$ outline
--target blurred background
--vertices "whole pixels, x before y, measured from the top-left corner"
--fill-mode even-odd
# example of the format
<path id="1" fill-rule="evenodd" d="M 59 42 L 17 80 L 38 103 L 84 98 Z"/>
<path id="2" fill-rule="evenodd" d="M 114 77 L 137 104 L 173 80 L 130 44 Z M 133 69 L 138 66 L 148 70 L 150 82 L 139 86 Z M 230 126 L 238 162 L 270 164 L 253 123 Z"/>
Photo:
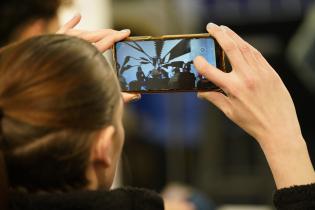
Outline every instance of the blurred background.
<path id="1" fill-rule="evenodd" d="M 127 106 L 125 116 L 126 142 L 123 156 L 116 179 L 115 187 L 126 185 L 147 188 L 160 192 L 165 198 L 184 200 L 195 204 L 194 210 L 203 210 L 272 209 L 272 195 L 275 188 L 269 168 L 262 152 L 254 140 L 230 121 L 212 105 L 196 98 L 196 93 L 173 93 L 169 94 L 161 94 L 143 95 L 142 100 Z M 82 14 L 83 20 L 78 27 L 91 30 L 100 28 L 131 29 L 133 35 L 154 35 L 204 33 L 206 24 L 212 22 L 229 26 L 260 51 L 277 71 L 287 86 L 294 100 L 304 136 L 307 141 L 313 164 L 315 160 L 315 131 L 314 127 L 315 111 L 315 6 L 314 0 L 150 0 L 67 0 L 60 10 L 59 15 L 60 23 L 66 23 L 77 11 Z"/>

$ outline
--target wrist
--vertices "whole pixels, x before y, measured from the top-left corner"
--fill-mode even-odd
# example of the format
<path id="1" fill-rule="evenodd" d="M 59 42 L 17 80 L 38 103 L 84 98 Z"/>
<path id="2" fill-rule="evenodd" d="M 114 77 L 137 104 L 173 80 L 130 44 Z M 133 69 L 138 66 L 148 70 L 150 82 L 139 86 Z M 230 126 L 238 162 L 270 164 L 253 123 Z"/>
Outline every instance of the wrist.
<path id="1" fill-rule="evenodd" d="M 295 153 L 301 150 L 305 150 L 305 148 L 307 149 L 306 143 L 301 133 L 298 134 L 292 135 L 293 134 L 285 135 L 278 135 L 280 134 L 274 135 L 270 135 L 266 137 L 258 138 L 257 140 L 264 153 L 270 155 L 286 155 L 289 153 Z"/>
<path id="2" fill-rule="evenodd" d="M 270 142 L 267 144 L 261 145 L 271 170 L 278 189 L 285 188 L 297 185 L 304 185 L 309 184 L 315 182 L 315 176 L 313 166 L 310 159 L 305 141 L 302 136 L 288 137 L 283 137 L 280 139 L 269 139 L 269 141 L 260 141 L 263 142 Z"/>

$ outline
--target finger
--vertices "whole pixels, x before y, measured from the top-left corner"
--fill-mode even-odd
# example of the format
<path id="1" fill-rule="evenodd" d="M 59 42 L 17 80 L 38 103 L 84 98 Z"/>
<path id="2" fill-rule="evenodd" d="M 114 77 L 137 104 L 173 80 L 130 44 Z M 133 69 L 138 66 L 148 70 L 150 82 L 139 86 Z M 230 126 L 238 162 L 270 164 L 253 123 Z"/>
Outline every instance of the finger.
<path id="1" fill-rule="evenodd" d="M 96 43 L 95 44 L 96 47 L 102 52 L 104 52 L 110 48 L 117 42 L 126 39 L 130 34 L 130 30 L 128 29 L 127 29 L 120 31 L 116 31 L 103 38 L 103 39 Z"/>
<path id="2" fill-rule="evenodd" d="M 257 67 L 254 69 L 264 69 L 266 68 L 256 68 L 258 67 L 268 67 L 269 69 L 273 69 L 266 59 L 263 56 L 257 49 L 244 40 L 230 28 L 226 26 L 222 26 L 223 29 L 238 43 L 239 47 L 240 48 L 243 55 L 245 57 L 249 64 L 250 64 L 255 67 Z"/>
<path id="3" fill-rule="evenodd" d="M 227 78 L 228 74 L 223 72 L 210 64 L 206 61 L 206 59 L 201 56 L 195 57 L 194 64 L 198 72 L 199 73 L 205 77 L 207 79 L 213 83 L 217 86 L 224 90 L 225 89 L 227 88 L 227 81 L 226 76 Z"/>
<path id="4" fill-rule="evenodd" d="M 78 29 L 71 29 L 67 31 L 63 34 L 66 34 L 70 36 L 80 37 L 84 35 L 82 34 L 87 34 L 92 32 L 84 30 Z"/>
<path id="5" fill-rule="evenodd" d="M 238 67 L 240 67 L 244 66 L 245 62 L 243 58 L 242 54 L 239 49 L 235 42 L 223 31 L 223 29 L 215 24 L 211 23 L 210 22 L 207 26 L 207 29 L 210 34 L 211 35 L 217 40 L 219 44 L 222 48 L 228 57 L 233 68 L 239 69 Z"/>
<path id="6" fill-rule="evenodd" d="M 103 30 L 99 30 L 94 32 L 86 32 L 81 34 L 80 37 L 81 38 L 85 40 L 90 42 L 95 43 L 100 41 L 107 36 L 114 33 L 114 32 L 118 32 L 117 31 L 110 29 L 101 29 Z"/>
<path id="7" fill-rule="evenodd" d="M 259 64 L 258 67 L 259 65 L 260 69 L 264 69 L 269 71 L 271 71 L 269 70 L 274 71 L 273 67 L 270 64 L 266 59 L 258 50 L 254 50 L 253 55 L 254 53 L 255 58 Z"/>
<path id="8" fill-rule="evenodd" d="M 128 103 L 137 101 L 141 99 L 141 95 L 139 94 L 123 93 L 122 92 L 122 96 L 124 103 Z"/>
<path id="9" fill-rule="evenodd" d="M 233 30 L 226 26 L 221 26 L 221 27 L 225 32 L 229 36 L 230 36 L 233 41 L 237 44 L 244 58 L 251 66 L 256 67 L 252 69 L 256 69 L 258 62 L 256 58 L 255 57 L 254 52 L 257 51 L 256 49 L 247 42 L 241 38 L 238 34 L 236 34 Z"/>
<path id="10" fill-rule="evenodd" d="M 223 94 L 222 93 L 213 91 L 214 92 L 204 92 L 198 93 L 198 98 L 204 99 L 212 103 L 213 104 L 224 113 L 227 115 L 229 114 L 229 109 L 230 105 L 228 97 Z"/>
<path id="11" fill-rule="evenodd" d="M 90 42 L 93 43 L 97 42 L 101 40 L 105 37 L 111 34 L 112 34 L 117 31 L 110 29 L 104 29 L 96 31 L 89 31 L 81 30 L 71 29 L 66 32 L 66 34 L 71 36 L 75 36 Z"/>
<path id="12" fill-rule="evenodd" d="M 75 16 L 64 25 L 56 32 L 59 34 L 63 34 L 68 30 L 74 28 L 81 20 L 81 14 L 76 14 Z"/>

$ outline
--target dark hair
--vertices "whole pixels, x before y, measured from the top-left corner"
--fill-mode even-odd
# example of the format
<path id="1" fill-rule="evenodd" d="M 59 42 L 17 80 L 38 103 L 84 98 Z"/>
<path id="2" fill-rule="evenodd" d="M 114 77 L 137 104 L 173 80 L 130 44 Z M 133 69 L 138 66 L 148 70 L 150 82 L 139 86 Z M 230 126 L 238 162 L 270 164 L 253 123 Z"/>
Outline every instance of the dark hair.
<path id="1" fill-rule="evenodd" d="M 15 32 L 21 27 L 28 23 L 37 19 L 43 19 L 48 20 L 56 16 L 58 10 L 63 0 L 20 0 L 0 0 L 0 18 L 1 22 L 0 27 L 0 47 L 6 45 L 10 40 Z"/>
<path id="2" fill-rule="evenodd" d="M 48 191 L 67 191 L 71 189 L 80 189 L 87 186 L 86 170 L 90 155 L 92 141 L 99 130 L 113 123 L 113 115 L 120 99 L 120 89 L 114 73 L 105 59 L 99 51 L 89 43 L 77 38 L 60 35 L 47 35 L 33 38 L 17 44 L 7 47 L 0 52 L 0 107 L 4 116 L 0 120 L 0 147 L 4 155 L 10 187 L 14 189 L 22 188 L 29 192 Z M 4 166 L 0 164 L 0 171 L 3 171 Z"/>

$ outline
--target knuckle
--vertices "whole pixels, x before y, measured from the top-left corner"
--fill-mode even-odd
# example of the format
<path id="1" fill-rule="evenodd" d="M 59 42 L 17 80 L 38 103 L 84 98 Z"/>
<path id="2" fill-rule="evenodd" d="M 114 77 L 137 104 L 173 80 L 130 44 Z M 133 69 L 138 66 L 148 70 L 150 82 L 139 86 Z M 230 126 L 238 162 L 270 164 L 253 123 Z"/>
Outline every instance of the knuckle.
<path id="1" fill-rule="evenodd" d="M 114 43 L 117 38 L 117 36 L 111 36 L 107 38 L 105 38 L 106 43 L 110 43 L 110 44 Z"/>
<path id="2" fill-rule="evenodd" d="M 237 86 L 236 84 L 231 84 L 225 87 L 225 93 L 230 97 L 237 97 L 238 95 L 238 93 L 240 90 Z"/>
<path id="3" fill-rule="evenodd" d="M 274 71 L 270 71 L 269 73 L 268 71 L 268 80 L 272 82 L 273 85 L 279 85 L 277 84 L 282 83 L 282 81 L 279 75 Z"/>
<path id="4" fill-rule="evenodd" d="M 119 34 L 119 32 L 111 29 L 108 29 L 110 30 L 106 33 L 110 36 L 114 36 L 118 34 Z"/>
<path id="5" fill-rule="evenodd" d="M 212 27 L 210 31 L 211 34 L 214 35 L 218 35 L 218 33 L 222 32 L 221 28 L 219 27 Z"/>
<path id="6" fill-rule="evenodd" d="M 228 53 L 232 52 L 236 50 L 236 45 L 234 43 L 230 42 L 225 42 L 224 45 L 224 50 L 227 54 Z"/>
<path id="7" fill-rule="evenodd" d="M 243 44 L 240 48 L 241 52 L 245 54 L 250 53 L 251 49 L 248 44 Z"/>
<path id="8" fill-rule="evenodd" d="M 234 36 L 235 35 L 231 29 L 225 26 L 223 26 L 223 28 L 224 32 L 231 36 Z"/>
<path id="9" fill-rule="evenodd" d="M 263 57 L 261 53 L 261 52 L 254 48 L 253 51 L 254 56 L 259 59 L 261 59 Z"/>
<path id="10" fill-rule="evenodd" d="M 246 77 L 244 81 L 244 84 L 246 88 L 252 90 L 256 89 L 256 87 L 257 83 L 255 78 L 251 76 L 247 77 Z"/>
<path id="11" fill-rule="evenodd" d="M 222 110 L 225 115 L 230 118 L 233 119 L 233 114 L 234 116 L 232 109 L 227 107 L 223 107 Z"/>

